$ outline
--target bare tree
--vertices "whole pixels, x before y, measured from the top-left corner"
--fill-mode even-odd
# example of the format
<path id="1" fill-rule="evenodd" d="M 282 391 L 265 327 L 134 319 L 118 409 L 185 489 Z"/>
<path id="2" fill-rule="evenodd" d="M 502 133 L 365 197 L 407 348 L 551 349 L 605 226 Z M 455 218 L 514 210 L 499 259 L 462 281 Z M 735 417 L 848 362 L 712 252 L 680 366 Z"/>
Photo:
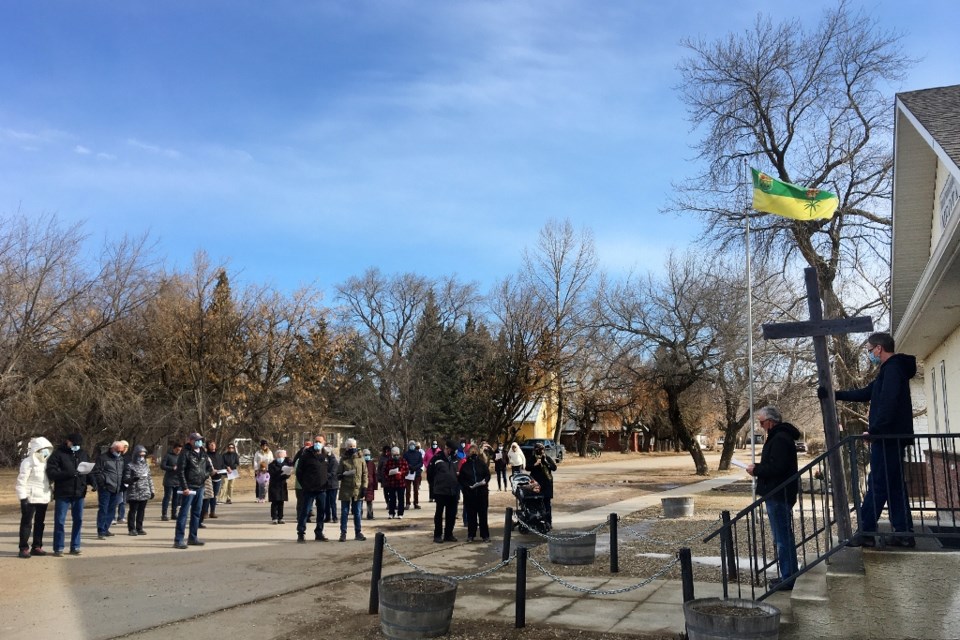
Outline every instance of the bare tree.
<path id="1" fill-rule="evenodd" d="M 827 317 L 846 317 L 854 306 L 863 305 L 862 298 L 843 299 L 841 279 L 857 278 L 874 264 L 880 274 L 887 273 L 891 224 L 889 208 L 892 163 L 890 97 L 883 91 L 900 78 L 911 62 L 901 53 L 898 34 L 879 30 L 876 19 L 861 11 L 854 13 L 844 0 L 825 12 L 817 27 L 808 30 L 796 19 L 774 24 L 769 17 L 759 16 L 750 31 L 709 42 L 695 38 L 682 41 L 691 54 L 678 65 L 684 79 L 679 92 L 689 108 L 690 120 L 706 131 L 696 147 L 707 171 L 677 187 L 678 196 L 670 209 L 699 212 L 708 223 L 705 238 L 723 247 L 741 242 L 745 216 L 750 214 L 759 256 L 788 261 L 796 256 L 817 270 Z M 748 213 L 744 202 L 745 160 L 785 181 L 835 192 L 841 203 L 833 219 L 802 222 L 764 214 Z M 848 338 L 834 338 L 834 349 L 844 362 L 856 362 L 855 346 Z M 860 373 L 851 370 L 851 378 L 840 372 L 840 384 L 853 383 Z M 885 299 L 875 298 L 865 305 L 877 308 Z"/>
<path id="2" fill-rule="evenodd" d="M 554 440 L 559 442 L 564 416 L 565 396 L 570 384 L 570 368 L 580 344 L 580 335 L 589 314 L 597 263 L 592 235 L 587 229 L 576 233 L 569 219 L 562 222 L 551 220 L 541 229 L 536 249 L 525 251 L 522 277 L 544 314 L 543 344 L 541 349 L 542 367 L 548 376 L 557 407 Z"/>

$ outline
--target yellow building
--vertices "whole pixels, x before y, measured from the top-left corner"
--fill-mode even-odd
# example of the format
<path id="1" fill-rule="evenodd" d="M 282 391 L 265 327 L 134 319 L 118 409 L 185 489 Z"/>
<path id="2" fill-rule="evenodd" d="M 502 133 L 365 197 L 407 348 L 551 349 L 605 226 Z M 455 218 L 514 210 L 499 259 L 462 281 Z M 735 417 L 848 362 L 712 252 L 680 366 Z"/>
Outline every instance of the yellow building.
<path id="1" fill-rule="evenodd" d="M 517 433 L 517 440 L 521 441 L 530 438 L 553 438 L 556 421 L 556 412 L 554 403 L 539 400 L 527 404 L 513 424 L 520 427 Z"/>

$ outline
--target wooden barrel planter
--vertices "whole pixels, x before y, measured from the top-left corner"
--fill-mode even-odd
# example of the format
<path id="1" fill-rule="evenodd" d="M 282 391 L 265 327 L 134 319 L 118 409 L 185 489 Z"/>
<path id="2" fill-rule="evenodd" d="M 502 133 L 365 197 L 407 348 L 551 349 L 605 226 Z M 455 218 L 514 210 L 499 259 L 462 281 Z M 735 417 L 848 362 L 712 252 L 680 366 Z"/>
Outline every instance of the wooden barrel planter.
<path id="1" fill-rule="evenodd" d="M 596 533 L 574 532 L 556 532 L 551 534 L 548 544 L 548 557 L 551 563 L 567 565 L 582 565 L 591 564 L 595 561 L 596 553 Z"/>
<path id="2" fill-rule="evenodd" d="M 381 629 L 387 637 L 396 640 L 409 640 L 442 636 L 448 633 L 453 613 L 457 590 L 457 582 L 448 577 L 424 573 L 411 572 L 383 577 L 379 583 L 379 608 Z"/>
<path id="3" fill-rule="evenodd" d="M 694 501 L 692 496 L 675 496 L 661 498 L 664 517 L 671 518 L 692 517 L 694 514 Z"/>
<path id="4" fill-rule="evenodd" d="M 776 607 L 762 602 L 740 599 L 703 598 L 684 602 L 684 613 L 688 640 L 730 640 L 746 638 L 753 640 L 775 640 L 779 639 L 780 611 Z"/>

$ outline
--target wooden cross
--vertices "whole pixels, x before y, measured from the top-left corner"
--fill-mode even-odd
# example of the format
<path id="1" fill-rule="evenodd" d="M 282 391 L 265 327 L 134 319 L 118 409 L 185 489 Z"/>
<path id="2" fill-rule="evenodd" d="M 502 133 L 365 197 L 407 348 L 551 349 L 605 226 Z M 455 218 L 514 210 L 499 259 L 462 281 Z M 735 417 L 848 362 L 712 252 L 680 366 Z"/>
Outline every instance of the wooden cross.
<path id="1" fill-rule="evenodd" d="M 762 325 L 763 337 L 767 339 L 812 337 L 819 384 L 828 390 L 827 398 L 821 400 L 821 409 L 825 433 L 825 443 L 828 451 L 840 442 L 840 436 L 826 336 L 873 331 L 873 322 L 871 317 L 824 320 L 816 269 L 807 267 L 804 271 L 810 320 L 805 322 L 794 322 Z M 828 457 L 830 473 L 833 479 L 834 511 L 840 537 L 845 540 L 850 540 L 852 536 L 848 499 L 842 458 L 839 454 Z"/>

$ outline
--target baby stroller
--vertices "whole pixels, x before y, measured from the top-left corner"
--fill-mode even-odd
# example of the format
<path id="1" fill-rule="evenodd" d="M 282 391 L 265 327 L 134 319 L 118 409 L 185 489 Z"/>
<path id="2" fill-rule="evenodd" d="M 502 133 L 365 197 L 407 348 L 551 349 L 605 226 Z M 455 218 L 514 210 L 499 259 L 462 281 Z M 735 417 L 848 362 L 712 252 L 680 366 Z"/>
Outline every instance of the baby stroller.
<path id="1" fill-rule="evenodd" d="M 527 533 L 530 528 L 542 533 L 546 533 L 551 529 L 544 499 L 539 492 L 539 487 L 528 474 L 522 473 L 512 475 L 513 494 L 518 502 L 515 511 L 516 521 L 514 525 L 520 533 Z"/>

